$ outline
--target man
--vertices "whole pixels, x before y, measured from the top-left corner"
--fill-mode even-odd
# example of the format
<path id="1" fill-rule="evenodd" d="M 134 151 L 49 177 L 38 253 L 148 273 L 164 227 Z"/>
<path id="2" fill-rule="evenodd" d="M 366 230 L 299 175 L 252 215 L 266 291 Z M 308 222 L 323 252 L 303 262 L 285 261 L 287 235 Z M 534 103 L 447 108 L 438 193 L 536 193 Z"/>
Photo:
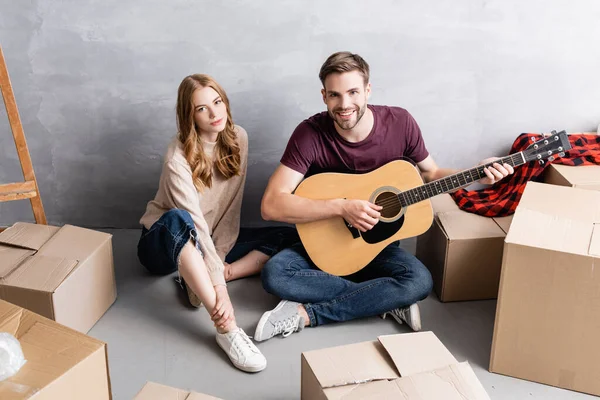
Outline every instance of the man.
<path id="1" fill-rule="evenodd" d="M 380 207 L 366 200 L 354 199 L 313 200 L 294 195 L 294 191 L 304 177 L 323 172 L 363 173 L 371 171 L 393 160 L 408 157 L 416 163 L 425 181 L 429 182 L 459 171 L 439 168 L 427 151 L 417 123 L 403 108 L 367 105 L 371 90 L 368 64 L 358 55 L 347 52 L 339 52 L 331 55 L 321 67 L 319 77 L 323 85 L 322 94 L 327 110 L 300 123 L 290 138 L 280 164 L 270 179 L 262 200 L 261 211 L 264 219 L 297 224 L 340 216 L 362 232 L 369 230 L 378 222 Z M 300 243 L 282 251 L 269 260 L 262 271 L 262 279 L 265 290 L 283 299 L 274 309 L 263 314 L 256 328 L 254 339 L 261 342 L 281 333 L 285 337 L 306 327 L 376 315 L 391 315 L 398 323 L 406 322 L 415 332 L 422 328 L 417 302 L 427 297 L 432 287 L 432 280 L 429 271 L 417 258 L 400 248 L 396 242 L 389 245 L 366 267 L 354 274 L 343 277 L 335 276 L 322 271 L 313 264 Z M 486 177 L 479 182 L 491 185 L 514 171 L 510 165 L 494 163 L 492 168 L 485 168 Z M 482 163 L 490 162 L 495 159 L 486 159 Z"/>

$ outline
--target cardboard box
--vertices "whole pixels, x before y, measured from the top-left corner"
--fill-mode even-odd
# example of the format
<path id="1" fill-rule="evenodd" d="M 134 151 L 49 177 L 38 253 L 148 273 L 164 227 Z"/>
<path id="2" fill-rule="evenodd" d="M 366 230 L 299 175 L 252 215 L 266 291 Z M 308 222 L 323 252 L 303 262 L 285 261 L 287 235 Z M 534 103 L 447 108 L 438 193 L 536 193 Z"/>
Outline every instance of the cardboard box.
<path id="1" fill-rule="evenodd" d="M 340 399 L 349 400 L 371 398 L 385 399 L 394 398 L 409 400 L 476 400 L 490 399 L 467 362 L 459 363 L 432 332 L 413 333 L 381 336 L 377 340 L 305 352 L 301 355 L 301 398 L 313 400 L 328 399 Z"/>
<path id="2" fill-rule="evenodd" d="M 135 396 L 133 400 L 221 400 L 218 398 L 200 393 L 186 391 L 152 382 L 147 382 L 140 392 Z"/>
<path id="3" fill-rule="evenodd" d="M 448 193 L 431 199 L 435 214 L 432 226 L 426 233 L 418 237 L 416 255 L 429 269 L 433 278 L 435 291 L 442 302 L 487 299 L 497 298 L 504 241 L 513 217 L 489 218 L 466 212 L 459 208 Z"/>
<path id="4" fill-rule="evenodd" d="M 582 189 L 595 190 L 600 190 L 600 165 L 593 165 L 571 166 L 556 164 L 551 164 L 544 172 L 544 182 L 556 185 L 569 186 Z"/>
<path id="5" fill-rule="evenodd" d="M 600 298 L 600 272 L 594 270 L 600 266 L 600 192 L 529 182 L 517 208 L 505 245 L 490 364 L 490 371 L 568 389 L 600 395 Z"/>
<path id="6" fill-rule="evenodd" d="M 52 400 L 56 399 L 67 400 L 105 400 L 111 398 L 111 394 L 107 360 L 106 344 L 30 311 L 4 301 L 0 300 L 0 331 L 10 333 L 18 339 L 22 348 L 26 362 L 16 374 L 0 383 L 0 399 L 7 400 L 29 399 L 34 400 Z"/>
<path id="7" fill-rule="evenodd" d="M 28 309 L 84 333 L 89 331 L 116 299 L 116 292 L 111 235 L 69 225 L 58 227 L 25 223 L 17 223 L 0 234 L 0 298 Z"/>

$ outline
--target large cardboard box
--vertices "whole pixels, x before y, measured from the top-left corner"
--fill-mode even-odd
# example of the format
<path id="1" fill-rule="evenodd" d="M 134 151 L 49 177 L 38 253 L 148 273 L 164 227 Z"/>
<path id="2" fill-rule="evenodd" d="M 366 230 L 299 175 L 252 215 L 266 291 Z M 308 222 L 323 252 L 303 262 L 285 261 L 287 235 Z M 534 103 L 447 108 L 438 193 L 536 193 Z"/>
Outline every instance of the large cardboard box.
<path id="1" fill-rule="evenodd" d="M 467 362 L 459 363 L 432 332 L 413 333 L 381 336 L 377 340 L 305 352 L 301 355 L 301 398 L 306 400 L 337 399 L 351 400 L 368 398 L 387 399 L 397 398 L 408 400 L 483 400 L 489 397 Z"/>
<path id="2" fill-rule="evenodd" d="M 571 166 L 556 164 L 551 164 L 544 172 L 544 182 L 557 185 L 576 187 L 576 188 L 592 190 L 600 190 L 600 165 L 593 165 Z"/>
<path id="3" fill-rule="evenodd" d="M 424 234 L 418 237 L 416 255 L 430 270 L 434 283 L 434 290 L 442 302 L 488 299 L 497 298 L 504 241 L 513 217 L 489 218 L 466 212 L 459 208 L 449 194 L 443 194 L 431 199 L 435 215 L 432 227 Z"/>
<path id="4" fill-rule="evenodd" d="M 140 392 L 135 396 L 133 400 L 221 400 L 218 398 L 200 393 L 187 391 L 167 386 L 152 382 L 147 382 Z"/>
<path id="5" fill-rule="evenodd" d="M 22 348 L 26 362 L 16 374 L 0 383 L 0 399 L 5 400 L 53 400 L 57 399 L 66 400 L 105 400 L 111 398 L 110 383 L 108 369 L 106 344 L 30 311 L 4 301 L 0 300 L 0 331 L 10 333 L 18 339 Z"/>
<path id="6" fill-rule="evenodd" d="M 517 208 L 505 245 L 490 364 L 490 371 L 568 389 L 600 395 L 600 272 L 595 272 L 600 265 L 600 192 L 539 183 L 529 182 Z"/>
<path id="7" fill-rule="evenodd" d="M 0 298 L 28 309 L 86 334 L 116 299 L 116 292 L 111 235 L 96 231 L 68 225 L 61 227 L 23 223 L 17 223 L 0 234 Z"/>

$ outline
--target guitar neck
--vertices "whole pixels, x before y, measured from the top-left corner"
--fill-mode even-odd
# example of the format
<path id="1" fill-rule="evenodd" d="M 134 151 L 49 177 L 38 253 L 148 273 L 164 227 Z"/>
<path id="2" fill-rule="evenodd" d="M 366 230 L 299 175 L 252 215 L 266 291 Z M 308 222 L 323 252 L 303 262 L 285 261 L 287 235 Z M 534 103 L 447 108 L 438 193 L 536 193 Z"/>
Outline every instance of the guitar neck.
<path id="1" fill-rule="evenodd" d="M 459 172 L 400 193 L 398 196 L 403 207 L 411 205 L 441 194 L 453 191 L 477 181 L 482 178 L 487 177 L 483 169 L 492 165 L 493 163 L 508 164 L 515 167 L 525 164 L 525 157 L 522 151 L 487 164 Z"/>

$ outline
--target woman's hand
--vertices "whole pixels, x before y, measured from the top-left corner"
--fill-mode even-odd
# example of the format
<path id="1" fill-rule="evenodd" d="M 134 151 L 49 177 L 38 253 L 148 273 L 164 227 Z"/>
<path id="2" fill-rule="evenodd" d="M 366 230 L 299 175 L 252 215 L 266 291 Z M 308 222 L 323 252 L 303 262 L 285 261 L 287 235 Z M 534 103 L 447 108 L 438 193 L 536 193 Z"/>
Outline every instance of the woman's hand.
<path id="1" fill-rule="evenodd" d="M 230 299 L 228 293 L 226 286 L 222 285 L 215 285 L 216 303 L 214 308 L 211 314 L 211 318 L 214 323 L 215 327 L 223 329 L 227 326 L 234 321 L 234 312 L 232 304 Z"/>

